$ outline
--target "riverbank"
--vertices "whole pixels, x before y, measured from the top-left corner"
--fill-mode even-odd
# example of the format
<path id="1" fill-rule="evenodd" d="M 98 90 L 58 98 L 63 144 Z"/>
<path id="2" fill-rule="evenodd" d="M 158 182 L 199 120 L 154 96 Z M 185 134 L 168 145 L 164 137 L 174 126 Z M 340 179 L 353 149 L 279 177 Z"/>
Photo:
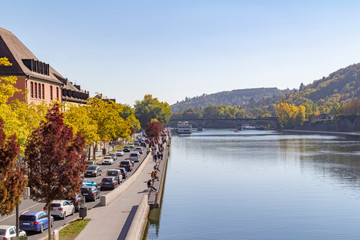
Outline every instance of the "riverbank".
<path id="1" fill-rule="evenodd" d="M 150 153 L 142 163 L 137 171 L 125 183 L 121 185 L 106 196 L 101 199 L 101 203 L 92 209 L 89 213 L 88 217 L 92 219 L 90 223 L 83 230 L 76 239 L 80 240 L 85 239 L 141 239 L 145 229 L 150 208 L 148 201 L 148 194 L 149 192 L 146 183 L 151 177 L 151 173 L 154 169 L 155 163 L 152 158 Z M 165 158 L 160 163 L 160 172 L 164 171 L 164 164 L 167 160 L 168 145 L 166 146 L 164 154 Z M 157 185 L 162 182 L 156 182 Z"/>
<path id="2" fill-rule="evenodd" d="M 328 135 L 339 136 L 352 139 L 356 139 L 360 140 L 360 133 L 354 132 L 341 132 L 323 131 L 304 130 L 281 130 L 279 131 L 283 133 L 298 134 L 311 134 Z"/>

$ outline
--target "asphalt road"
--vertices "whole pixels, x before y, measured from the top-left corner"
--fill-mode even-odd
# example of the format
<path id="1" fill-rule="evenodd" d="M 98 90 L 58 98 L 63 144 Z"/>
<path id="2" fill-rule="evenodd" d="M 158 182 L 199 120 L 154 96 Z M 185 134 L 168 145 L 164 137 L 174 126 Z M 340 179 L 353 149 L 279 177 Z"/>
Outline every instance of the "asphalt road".
<path id="1" fill-rule="evenodd" d="M 84 179 L 90 179 L 98 183 L 101 183 L 102 178 L 106 176 L 106 170 L 115 168 L 119 167 L 120 161 L 125 159 L 129 157 L 130 153 L 126 151 L 123 157 L 117 157 L 116 161 L 111 165 L 100 165 L 102 170 L 101 176 L 95 177 L 88 177 Z M 33 211 L 38 211 L 43 210 L 44 206 L 44 202 L 39 202 L 28 199 L 26 200 L 22 200 L 22 204 L 19 206 L 19 210 L 20 214 L 28 210 Z M 72 216 L 68 216 L 63 220 L 55 218 L 54 224 L 53 228 L 56 229 L 79 217 L 78 213 L 76 213 Z M 0 217 L 0 225 L 16 225 L 15 210 L 13 214 L 5 216 Z M 146 148 L 142 148 L 144 153 L 140 155 L 139 162 L 135 162 L 135 165 L 132 171 L 127 173 L 127 178 L 122 181 L 126 181 L 136 170 L 146 157 Z M 27 232 L 28 238 L 30 240 L 41 239 L 47 236 L 47 230 L 43 230 L 45 231 L 41 234 L 36 232 Z M 90 202 L 86 202 L 85 206 L 87 207 L 88 211 L 97 205 L 100 201 L 98 198 L 96 201 Z M 105 195 L 112 190 L 105 190 L 101 191 L 101 195 Z"/>

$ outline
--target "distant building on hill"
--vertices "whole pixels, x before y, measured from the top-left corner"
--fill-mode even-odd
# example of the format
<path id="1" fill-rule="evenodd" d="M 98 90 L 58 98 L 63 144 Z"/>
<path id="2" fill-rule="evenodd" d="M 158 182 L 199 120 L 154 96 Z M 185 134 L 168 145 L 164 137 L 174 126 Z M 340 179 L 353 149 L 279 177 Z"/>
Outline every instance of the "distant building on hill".
<path id="1" fill-rule="evenodd" d="M 17 76 L 17 82 L 15 86 L 23 91 L 28 91 L 26 95 L 18 93 L 15 93 L 13 98 L 30 103 L 40 104 L 42 102 L 50 103 L 55 100 L 59 100 L 61 102 L 69 102 L 77 104 L 84 104 L 89 96 L 88 92 L 81 90 L 79 85 L 74 85 L 65 78 L 47 63 L 40 61 L 16 36 L 6 29 L 0 28 L 0 58 L 7 57 L 12 64 L 12 66 L 0 66 L 0 76 Z"/>

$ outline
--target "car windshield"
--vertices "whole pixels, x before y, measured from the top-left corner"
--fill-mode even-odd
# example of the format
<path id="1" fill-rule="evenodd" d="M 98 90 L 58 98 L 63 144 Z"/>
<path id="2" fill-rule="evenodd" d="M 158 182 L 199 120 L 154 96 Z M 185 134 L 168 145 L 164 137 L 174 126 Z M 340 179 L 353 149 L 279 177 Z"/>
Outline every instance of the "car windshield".
<path id="1" fill-rule="evenodd" d="M 108 176 L 117 176 L 118 175 L 116 171 L 108 171 Z"/>
<path id="2" fill-rule="evenodd" d="M 86 193 L 91 192 L 91 188 L 81 188 L 81 192 L 84 193 L 82 192 Z"/>
<path id="3" fill-rule="evenodd" d="M 85 183 L 93 183 L 93 181 L 89 179 L 86 179 L 82 182 Z"/>
<path id="4" fill-rule="evenodd" d="M 104 157 L 104 159 L 112 159 L 112 157 L 111 156 L 108 156 Z"/>
<path id="5" fill-rule="evenodd" d="M 3 236 L 6 234 L 6 229 L 0 229 L 0 235 Z"/>
<path id="6" fill-rule="evenodd" d="M 53 203 L 52 202 L 51 207 L 60 207 L 62 205 L 58 203 Z"/>
<path id="7" fill-rule="evenodd" d="M 105 178 L 101 181 L 106 182 L 112 182 L 112 178 Z"/>
<path id="8" fill-rule="evenodd" d="M 137 155 L 137 153 L 132 153 L 131 155 L 132 157 L 136 157 Z"/>
<path id="9" fill-rule="evenodd" d="M 19 219 L 22 221 L 25 221 L 23 220 L 28 221 L 34 221 L 36 219 L 35 216 L 29 215 L 21 215 Z"/>
<path id="10" fill-rule="evenodd" d="M 95 170 L 97 168 L 95 166 L 91 166 L 86 169 L 88 170 Z"/>
<path id="11" fill-rule="evenodd" d="M 129 146 L 125 146 L 124 149 L 126 149 L 131 148 Z"/>
<path id="12" fill-rule="evenodd" d="M 121 164 L 124 165 L 128 165 L 130 163 L 126 161 L 122 161 Z"/>

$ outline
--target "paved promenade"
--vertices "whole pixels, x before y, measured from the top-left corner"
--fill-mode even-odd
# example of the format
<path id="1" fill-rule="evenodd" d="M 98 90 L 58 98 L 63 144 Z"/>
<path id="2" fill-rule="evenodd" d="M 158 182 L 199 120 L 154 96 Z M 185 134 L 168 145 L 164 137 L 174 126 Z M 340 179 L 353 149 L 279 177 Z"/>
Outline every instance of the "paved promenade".
<path id="1" fill-rule="evenodd" d="M 144 194 L 148 194 L 147 180 L 151 179 L 151 173 L 155 164 L 150 155 L 150 159 L 146 162 L 141 163 L 146 164 L 142 172 L 135 182 L 116 198 L 113 202 L 106 206 L 95 207 L 88 212 L 88 216 L 91 220 L 76 239 L 80 240 L 103 239 L 101 240 L 114 239 L 125 239 L 138 206 Z M 164 162 L 165 158 L 160 163 L 160 169 L 163 171 Z M 167 157 L 167 149 L 164 153 Z M 156 181 L 155 188 L 158 184 Z"/>

